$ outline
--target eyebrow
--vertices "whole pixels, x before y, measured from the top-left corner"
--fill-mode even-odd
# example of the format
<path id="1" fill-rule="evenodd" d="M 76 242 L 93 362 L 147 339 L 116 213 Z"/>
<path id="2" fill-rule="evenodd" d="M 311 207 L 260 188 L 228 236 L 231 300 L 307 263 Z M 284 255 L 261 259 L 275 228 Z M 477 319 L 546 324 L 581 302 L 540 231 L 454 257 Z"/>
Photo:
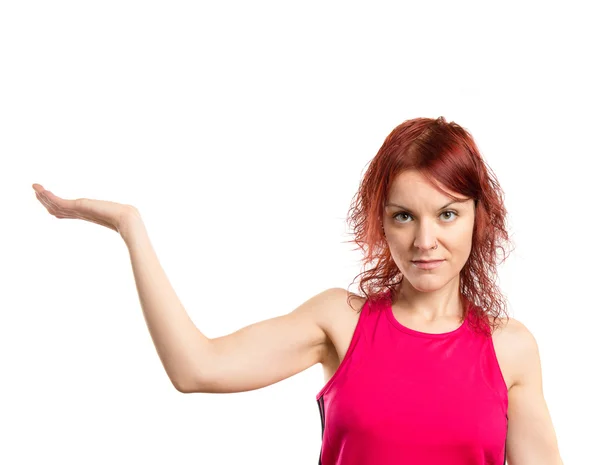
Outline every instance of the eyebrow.
<path id="1" fill-rule="evenodd" d="M 409 209 L 405 207 L 398 204 L 392 203 L 388 203 L 384 206 L 386 207 L 390 207 L 391 206 L 403 209 L 410 213 L 412 213 L 413 212 Z M 441 207 L 438 211 L 442 210 L 453 204 L 466 202 L 466 200 L 462 200 L 464 201 L 453 201 Z"/>

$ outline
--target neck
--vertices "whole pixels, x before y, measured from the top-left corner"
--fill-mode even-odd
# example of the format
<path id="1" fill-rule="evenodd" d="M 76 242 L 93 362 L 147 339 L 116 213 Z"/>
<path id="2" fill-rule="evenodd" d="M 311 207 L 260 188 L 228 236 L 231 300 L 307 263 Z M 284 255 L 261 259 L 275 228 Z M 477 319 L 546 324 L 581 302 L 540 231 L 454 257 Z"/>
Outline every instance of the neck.
<path id="1" fill-rule="evenodd" d="M 423 292 L 406 285 L 402 287 L 403 279 L 402 283 L 397 287 L 397 291 L 393 297 L 392 305 L 397 308 L 415 318 L 423 321 L 432 322 L 438 320 L 461 320 L 464 314 L 464 304 L 458 291 L 458 286 L 450 286 L 451 282 L 444 288 L 430 292 Z"/>

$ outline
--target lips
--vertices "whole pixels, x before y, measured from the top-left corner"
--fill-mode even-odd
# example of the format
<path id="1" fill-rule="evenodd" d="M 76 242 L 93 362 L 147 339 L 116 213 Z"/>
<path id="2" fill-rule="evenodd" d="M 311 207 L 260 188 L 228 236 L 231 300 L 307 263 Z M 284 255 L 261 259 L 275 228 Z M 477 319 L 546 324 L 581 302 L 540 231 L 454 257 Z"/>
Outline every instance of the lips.
<path id="1" fill-rule="evenodd" d="M 441 259 L 442 260 L 428 261 L 412 261 L 413 265 L 417 268 L 421 270 L 433 270 L 439 268 L 445 260 Z"/>

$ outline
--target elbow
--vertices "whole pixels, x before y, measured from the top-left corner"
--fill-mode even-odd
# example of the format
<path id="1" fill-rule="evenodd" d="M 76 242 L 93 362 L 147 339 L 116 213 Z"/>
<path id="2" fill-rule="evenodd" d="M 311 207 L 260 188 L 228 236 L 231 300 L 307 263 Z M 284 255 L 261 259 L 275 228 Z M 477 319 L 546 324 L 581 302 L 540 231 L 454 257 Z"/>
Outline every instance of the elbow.
<path id="1" fill-rule="evenodd" d="M 204 354 L 202 366 L 202 370 L 198 367 L 199 363 L 190 368 L 191 362 L 189 362 L 187 369 L 181 371 L 181 376 L 178 377 L 172 376 L 171 379 L 173 385 L 178 392 L 185 393 L 202 393 L 206 392 L 206 383 L 207 361 L 212 361 L 212 346 L 204 346 L 194 349 L 194 353 Z"/>
<path id="2" fill-rule="evenodd" d="M 194 383 L 188 380 L 187 382 L 173 381 L 172 383 L 175 388 L 178 392 L 186 394 L 188 393 L 192 393 L 199 392 L 197 384 Z"/>
<path id="3" fill-rule="evenodd" d="M 197 376 L 190 376 L 183 379 L 175 379 L 171 381 L 176 390 L 182 393 L 207 393 L 211 392 L 209 387 L 210 385 L 204 379 Z"/>
<path id="4" fill-rule="evenodd" d="M 177 383 L 173 383 L 173 385 L 178 392 L 183 393 L 190 393 L 190 391 L 188 389 Z"/>
<path id="5" fill-rule="evenodd" d="M 177 391 L 183 393 L 205 393 L 208 385 L 206 380 L 212 378 L 206 374 L 214 370 L 208 368 L 214 365 L 213 361 L 214 357 L 214 353 L 211 344 L 205 345 L 203 340 L 203 345 L 194 349 L 194 354 L 203 354 L 202 363 L 197 360 L 193 367 L 189 367 L 193 363 L 188 360 L 188 365 L 186 369 L 180 371 L 181 376 L 178 377 L 174 376 L 171 377 L 172 383 Z"/>

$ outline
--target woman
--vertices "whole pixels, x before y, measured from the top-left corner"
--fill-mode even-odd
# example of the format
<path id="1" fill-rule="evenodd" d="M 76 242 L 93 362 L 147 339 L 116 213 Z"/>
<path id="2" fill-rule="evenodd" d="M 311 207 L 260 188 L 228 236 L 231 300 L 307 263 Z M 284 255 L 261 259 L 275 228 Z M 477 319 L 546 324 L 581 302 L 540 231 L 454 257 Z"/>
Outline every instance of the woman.
<path id="1" fill-rule="evenodd" d="M 327 381 L 317 396 L 324 437 L 318 463 L 325 465 L 376 464 L 465 464 L 495 465 L 562 464 L 550 415 L 542 391 L 541 366 L 536 341 L 524 325 L 513 318 L 502 317 L 504 302 L 494 283 L 497 250 L 508 240 L 501 189 L 482 158 L 470 133 L 442 117 L 410 119 L 394 129 L 370 164 L 349 213 L 357 244 L 364 253 L 365 271 L 360 274 L 360 295 L 335 287 L 317 294 L 288 314 L 253 324 L 228 335 L 211 339 L 203 335 L 188 317 L 159 263 L 137 209 L 130 205 L 91 199 L 65 200 L 34 183 L 37 198 L 57 218 L 78 218 L 117 230 L 127 245 L 144 316 L 161 361 L 171 381 L 180 392 L 230 393 L 257 389 L 276 383 L 321 362 Z"/>

